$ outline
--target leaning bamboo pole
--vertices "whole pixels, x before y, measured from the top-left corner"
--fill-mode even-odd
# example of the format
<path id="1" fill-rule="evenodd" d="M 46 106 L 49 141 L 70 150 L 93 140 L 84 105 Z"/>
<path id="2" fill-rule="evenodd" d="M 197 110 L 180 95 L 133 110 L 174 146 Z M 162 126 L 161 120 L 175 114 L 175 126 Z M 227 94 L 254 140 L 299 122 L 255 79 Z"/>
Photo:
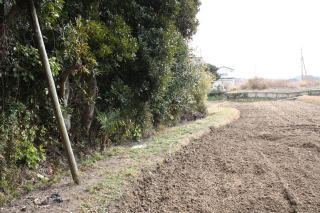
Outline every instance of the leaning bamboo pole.
<path id="1" fill-rule="evenodd" d="M 62 114 L 57 94 L 55 85 L 50 66 L 45 47 L 42 36 L 41 30 L 39 24 L 37 15 L 33 0 L 28 0 L 34 31 L 36 38 L 38 49 L 41 59 L 43 67 L 45 71 L 48 83 L 49 91 L 52 101 L 54 108 L 55 115 L 57 119 L 59 129 L 65 150 L 67 154 L 69 165 L 73 179 L 76 184 L 80 184 L 78 173 L 77 165 L 74 156 L 69 138 L 67 131 Z"/>

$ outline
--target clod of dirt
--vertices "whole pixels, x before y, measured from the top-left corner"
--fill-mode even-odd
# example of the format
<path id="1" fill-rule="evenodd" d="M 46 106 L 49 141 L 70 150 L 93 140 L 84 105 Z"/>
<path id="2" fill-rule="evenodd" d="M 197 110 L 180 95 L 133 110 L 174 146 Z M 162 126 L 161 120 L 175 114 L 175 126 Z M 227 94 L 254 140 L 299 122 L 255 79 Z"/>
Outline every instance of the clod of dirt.
<path id="1" fill-rule="evenodd" d="M 283 138 L 283 137 L 279 135 L 265 134 L 261 134 L 263 135 L 258 135 L 257 138 L 258 138 L 270 141 L 275 141 Z"/>
<path id="2" fill-rule="evenodd" d="M 263 167 L 259 165 L 255 165 L 254 168 L 254 173 L 257 175 L 261 175 L 267 172 L 265 170 Z"/>
<path id="3" fill-rule="evenodd" d="M 301 147 L 306 148 L 308 148 L 316 150 L 318 152 L 320 152 L 320 147 L 315 144 L 311 142 L 308 142 L 303 144 L 302 143 Z"/>
<path id="4" fill-rule="evenodd" d="M 24 205 L 21 209 L 21 212 L 25 212 L 27 209 L 26 205 L 25 207 Z"/>
<path id="5" fill-rule="evenodd" d="M 47 197 L 43 199 L 35 198 L 33 201 L 33 203 L 38 206 L 42 206 L 49 205 L 49 198 Z"/>

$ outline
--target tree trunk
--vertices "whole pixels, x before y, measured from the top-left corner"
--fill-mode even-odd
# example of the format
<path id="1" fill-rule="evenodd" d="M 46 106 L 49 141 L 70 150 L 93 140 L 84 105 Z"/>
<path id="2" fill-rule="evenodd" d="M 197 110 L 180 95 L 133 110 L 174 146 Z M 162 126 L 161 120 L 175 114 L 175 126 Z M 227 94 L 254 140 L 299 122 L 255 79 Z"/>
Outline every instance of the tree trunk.
<path id="1" fill-rule="evenodd" d="M 69 78 L 67 78 L 64 84 L 64 96 L 62 98 L 63 105 L 65 108 L 68 107 L 68 103 L 70 92 L 70 85 Z M 64 112 L 63 115 L 66 127 L 68 131 L 71 129 L 71 114 L 67 113 L 68 112 Z"/>
<path id="2" fill-rule="evenodd" d="M 0 44 L 6 36 L 6 29 L 8 29 L 13 22 L 22 12 L 26 7 L 25 1 L 21 0 L 17 0 L 15 5 L 9 11 L 8 4 L 6 4 L 7 1 L 4 2 L 2 10 L 4 16 L 4 20 L 0 23 Z"/>
<path id="3" fill-rule="evenodd" d="M 104 132 L 101 134 L 100 143 L 100 152 L 102 152 L 106 149 L 109 138 L 108 134 Z"/>
<path id="4" fill-rule="evenodd" d="M 11 8 L 11 6 L 9 2 L 9 0 L 4 0 L 3 3 L 3 8 L 4 16 L 7 16 Z"/>
<path id="5" fill-rule="evenodd" d="M 70 94 L 70 83 L 69 79 L 70 75 L 74 74 L 76 70 L 80 68 L 81 65 L 78 62 L 77 64 L 65 72 L 63 74 L 60 83 L 60 96 L 64 107 L 68 107 L 69 98 Z M 66 127 L 69 132 L 71 128 L 71 114 L 65 113 L 63 115 Z"/>
<path id="6" fill-rule="evenodd" d="M 4 7 L 4 3 L 0 4 L 0 21 L 3 22 L 5 14 L 4 16 L 5 13 L 3 12 L 5 11 Z"/>
<path id="7" fill-rule="evenodd" d="M 90 128 L 93 120 L 95 104 L 95 100 L 97 95 L 97 81 L 95 76 L 93 73 L 89 75 L 88 80 L 88 84 L 87 97 L 88 99 L 84 106 L 84 108 L 82 118 L 82 125 L 87 135 L 89 135 Z"/>

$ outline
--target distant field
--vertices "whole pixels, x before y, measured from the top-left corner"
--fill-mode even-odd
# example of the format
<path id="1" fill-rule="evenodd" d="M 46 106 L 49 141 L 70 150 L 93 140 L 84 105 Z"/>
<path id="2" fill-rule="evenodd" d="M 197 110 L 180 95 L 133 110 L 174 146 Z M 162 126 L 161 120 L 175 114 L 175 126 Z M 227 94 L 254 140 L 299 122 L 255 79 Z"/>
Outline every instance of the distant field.
<path id="1" fill-rule="evenodd" d="M 312 88 L 287 88 L 271 89 L 255 90 L 239 90 L 228 92 L 231 93 L 243 93 L 260 92 L 265 92 L 282 93 L 299 92 L 314 90 L 320 90 L 320 87 L 314 87 Z"/>
<path id="2" fill-rule="evenodd" d="M 320 81 L 318 80 L 306 80 L 291 82 L 293 81 L 283 80 L 268 79 L 257 77 L 249 79 L 248 80 L 236 86 L 234 89 L 245 90 L 243 91 L 250 90 L 248 91 L 255 90 L 265 90 L 273 92 L 275 90 L 287 90 L 300 91 L 306 88 L 313 88 L 320 87 Z"/>
<path id="3" fill-rule="evenodd" d="M 320 97 L 318 96 L 311 96 L 303 95 L 305 96 L 301 96 L 296 100 L 298 100 L 311 103 L 320 104 Z"/>

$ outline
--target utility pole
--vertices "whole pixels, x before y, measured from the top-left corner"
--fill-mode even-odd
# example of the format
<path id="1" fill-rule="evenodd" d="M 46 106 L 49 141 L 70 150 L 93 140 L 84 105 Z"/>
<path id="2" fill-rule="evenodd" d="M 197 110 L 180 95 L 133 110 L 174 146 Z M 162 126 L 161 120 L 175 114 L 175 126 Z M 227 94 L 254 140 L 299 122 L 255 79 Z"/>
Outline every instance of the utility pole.
<path id="1" fill-rule="evenodd" d="M 307 77 L 307 73 L 306 69 L 303 55 L 302 48 L 301 49 L 301 80 L 308 80 Z"/>
<path id="2" fill-rule="evenodd" d="M 39 24 L 37 15 L 33 0 L 28 0 L 29 8 L 31 13 L 32 23 L 37 42 L 38 48 L 42 63 L 42 65 L 45 71 L 48 83 L 49 91 L 52 101 L 54 108 L 55 115 L 57 119 L 60 133 L 67 156 L 71 172 L 73 179 L 76 184 L 81 184 L 78 175 L 78 170 L 77 166 L 72 149 L 67 131 L 62 114 L 57 94 L 55 85 L 50 66 L 42 36 L 41 30 Z"/>
<path id="3" fill-rule="evenodd" d="M 303 61 L 302 48 L 301 49 L 301 66 L 300 64 L 301 68 L 301 80 L 304 80 L 304 76 L 303 67 Z"/>

